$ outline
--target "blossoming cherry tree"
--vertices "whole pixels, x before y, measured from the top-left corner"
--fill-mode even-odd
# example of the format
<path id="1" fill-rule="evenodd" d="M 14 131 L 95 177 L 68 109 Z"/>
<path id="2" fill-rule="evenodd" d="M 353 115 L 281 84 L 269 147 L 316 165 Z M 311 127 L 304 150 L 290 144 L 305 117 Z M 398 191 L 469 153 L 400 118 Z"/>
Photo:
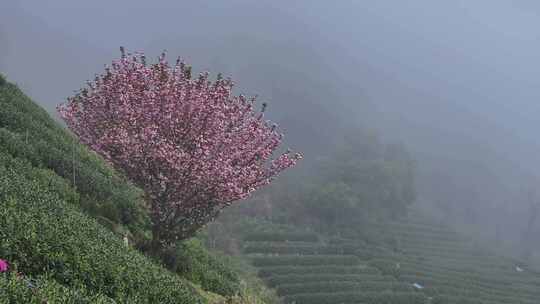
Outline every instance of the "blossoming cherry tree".
<path id="1" fill-rule="evenodd" d="M 122 56 L 78 93 L 58 108 L 60 115 L 78 138 L 144 190 L 152 221 L 153 247 L 160 248 L 191 236 L 200 228 L 217 216 L 221 210 L 236 201 L 246 198 L 257 189 L 267 184 L 283 170 L 294 165 L 302 156 L 287 151 L 276 155 L 282 140 L 282 134 L 278 133 L 275 125 L 263 119 L 266 105 L 259 112 L 254 109 L 255 98 L 232 94 L 233 82 L 218 75 L 216 82 L 210 81 L 206 72 L 193 79 L 191 75 L 191 68 L 178 59 L 173 66 L 166 61 L 165 54 L 161 55 L 157 63 L 148 65 L 143 53 L 128 54 L 121 48 Z"/>

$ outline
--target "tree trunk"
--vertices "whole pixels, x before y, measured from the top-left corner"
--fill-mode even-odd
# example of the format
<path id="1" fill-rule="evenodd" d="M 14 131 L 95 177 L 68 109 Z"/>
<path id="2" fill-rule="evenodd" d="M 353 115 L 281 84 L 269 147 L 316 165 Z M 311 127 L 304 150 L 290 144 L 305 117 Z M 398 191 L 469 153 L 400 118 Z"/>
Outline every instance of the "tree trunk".
<path id="1" fill-rule="evenodd" d="M 150 245 L 149 252 L 150 252 L 152 256 L 158 256 L 161 251 L 162 251 L 161 234 L 161 228 L 158 224 L 154 224 L 152 228 L 152 239 Z"/>

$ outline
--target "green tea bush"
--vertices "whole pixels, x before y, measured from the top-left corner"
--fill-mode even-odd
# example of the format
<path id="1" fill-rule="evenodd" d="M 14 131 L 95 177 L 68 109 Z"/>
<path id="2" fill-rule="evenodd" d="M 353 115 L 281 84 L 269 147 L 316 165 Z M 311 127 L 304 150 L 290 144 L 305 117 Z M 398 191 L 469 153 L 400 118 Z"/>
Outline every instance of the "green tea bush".
<path id="1" fill-rule="evenodd" d="M 134 230 L 141 229 L 147 224 L 148 220 L 146 215 L 143 211 L 141 202 L 142 192 L 119 177 L 110 169 L 99 167 L 104 166 L 91 156 L 85 161 L 76 156 L 75 169 L 73 169 L 73 159 L 71 154 L 55 147 L 42 140 L 35 141 L 35 148 L 38 154 L 42 156 L 40 160 L 42 165 L 52 170 L 57 174 L 69 181 L 72 185 L 73 171 L 75 172 L 75 187 L 84 200 L 80 205 L 93 215 L 101 215 L 117 223 L 121 223 L 128 226 Z M 81 151 L 78 154 L 83 154 L 86 150 L 80 146 Z"/>
<path id="2" fill-rule="evenodd" d="M 46 274 L 60 284 L 69 288 L 83 288 L 90 293 L 107 296 L 119 303 L 204 303 L 197 293 L 183 279 L 152 263 L 134 249 L 126 248 L 120 240 L 113 233 L 78 211 L 76 207 L 65 203 L 54 191 L 50 191 L 43 180 L 28 177 L 38 174 L 20 161 L 9 161 L 9 156 L 4 155 L 0 163 L 0 238 L 0 256 L 9 261 L 15 269 L 30 277 Z"/>
<path id="3" fill-rule="evenodd" d="M 481 300 L 481 299 L 474 298 L 470 298 L 455 296 L 446 296 L 438 295 L 440 296 L 435 296 L 431 302 L 433 304 L 491 304 L 491 302 Z M 516 302 L 519 303 L 524 303 L 522 302 Z"/>
<path id="4" fill-rule="evenodd" d="M 28 286 L 29 278 L 17 278 L 14 273 L 8 273 L 6 274 L 0 274 L 0 304 L 24 303 L 29 304 L 57 303 L 68 304 L 112 304 L 117 303 L 111 299 L 102 295 L 93 295 L 81 289 L 71 289 L 57 283 L 56 281 L 45 278 L 40 278 L 31 281 L 32 287 Z"/>
<path id="5" fill-rule="evenodd" d="M 50 117 L 48 113 L 23 94 L 16 86 L 8 84 L 0 89 L 0 128 L 4 128 L 0 134 L 0 149 L 9 152 L 12 156 L 28 160 L 33 166 L 50 169 L 60 177 L 65 179 L 79 194 L 80 198 L 79 204 L 92 215 L 105 217 L 116 223 L 128 226 L 133 232 L 141 234 L 148 224 L 148 218 L 143 208 L 141 191 L 127 182 L 117 174 L 100 158 L 81 145 L 64 129 Z"/>
<path id="6" fill-rule="evenodd" d="M 389 260 L 381 259 L 374 259 L 369 261 L 368 265 L 369 265 L 376 268 L 380 270 L 383 274 L 392 276 L 397 277 L 400 275 L 400 269 L 397 267 L 397 263 L 393 261 Z"/>
<path id="7" fill-rule="evenodd" d="M 30 115 L 34 119 L 31 121 L 27 121 L 31 124 L 33 122 L 46 128 L 51 128 L 58 125 L 50 116 L 47 111 L 35 103 L 19 89 L 16 85 L 6 82 L 5 86 L 1 88 L 0 95 L 0 102 L 3 106 L 2 109 L 9 106 L 15 115 L 26 114 Z"/>
<path id="8" fill-rule="evenodd" d="M 10 131 L 4 127 L 0 127 L 0 150 L 11 155 L 16 158 L 26 159 L 32 164 L 39 164 L 40 158 L 35 150 L 33 145 L 26 144 L 19 134 Z"/>
<path id="9" fill-rule="evenodd" d="M 304 283 L 327 282 L 382 282 L 386 281 L 395 282 L 395 279 L 378 275 L 344 275 L 318 274 L 314 274 L 312 275 L 279 275 L 273 276 L 266 278 L 266 282 L 267 282 L 269 286 L 273 287 L 286 284 L 299 284 Z"/>
<path id="10" fill-rule="evenodd" d="M 284 297 L 284 303 L 289 304 L 295 303 L 296 304 L 323 304 L 346 303 L 384 304 L 425 304 L 427 299 L 421 293 L 411 292 L 347 292 L 343 293 L 320 293 L 302 294 L 287 296 Z"/>
<path id="11" fill-rule="evenodd" d="M 293 232 L 288 233 L 278 232 L 257 232 L 255 233 L 251 233 L 245 236 L 244 241 L 269 242 L 284 242 L 288 241 L 307 242 L 318 242 L 319 240 L 317 235 L 313 233 L 305 232 L 297 232 L 293 233 Z"/>
<path id="12" fill-rule="evenodd" d="M 344 254 L 351 255 L 356 253 L 357 249 L 354 245 L 311 245 L 307 244 L 301 245 L 296 245 L 284 243 L 249 243 L 243 250 L 244 254 L 261 253 L 290 254 L 311 255 L 320 254 L 324 255 L 339 254 Z"/>
<path id="13" fill-rule="evenodd" d="M 231 270 L 216 256 L 207 251 L 198 239 L 192 239 L 181 242 L 164 255 L 164 261 L 168 268 L 189 280 L 200 285 L 204 290 L 209 291 L 225 296 L 233 296 L 237 294 L 240 289 L 240 279 L 236 273 Z"/>
<path id="14" fill-rule="evenodd" d="M 298 294 L 317 293 L 331 293 L 351 291 L 380 292 L 387 290 L 394 291 L 412 291 L 412 288 L 402 283 L 392 282 L 364 282 L 360 283 L 354 282 L 318 282 L 316 283 L 305 283 L 281 285 L 277 286 L 277 291 L 278 295 L 282 296 Z"/>
<path id="15" fill-rule="evenodd" d="M 303 266 L 326 265 L 354 265 L 358 264 L 358 259 L 356 256 L 348 255 L 314 255 L 310 256 L 275 256 L 253 257 L 252 260 L 253 264 L 258 267 L 271 266 Z"/>
<path id="16" fill-rule="evenodd" d="M 321 266 L 281 266 L 265 267 L 260 269 L 258 273 L 259 277 L 269 277 L 275 275 L 296 275 L 319 274 L 331 275 L 333 274 L 337 275 L 360 274 L 379 274 L 380 272 L 377 268 L 369 267 L 360 267 L 342 266 L 325 265 Z"/>

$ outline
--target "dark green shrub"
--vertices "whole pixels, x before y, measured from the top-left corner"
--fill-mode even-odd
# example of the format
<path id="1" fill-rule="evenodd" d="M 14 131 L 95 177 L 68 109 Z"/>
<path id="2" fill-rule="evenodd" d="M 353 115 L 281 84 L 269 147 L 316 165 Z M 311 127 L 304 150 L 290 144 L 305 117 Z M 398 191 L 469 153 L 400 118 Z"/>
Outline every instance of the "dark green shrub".
<path id="1" fill-rule="evenodd" d="M 240 280 L 237 274 L 231 270 L 216 256 L 207 251 L 198 239 L 190 239 L 179 243 L 176 247 L 165 253 L 162 258 L 168 268 L 189 280 L 200 285 L 204 290 L 209 291 L 225 296 L 232 296 L 237 294 L 240 289 Z"/>
<path id="2" fill-rule="evenodd" d="M 5 86 L 7 82 L 4 76 L 0 73 L 0 87 Z"/>

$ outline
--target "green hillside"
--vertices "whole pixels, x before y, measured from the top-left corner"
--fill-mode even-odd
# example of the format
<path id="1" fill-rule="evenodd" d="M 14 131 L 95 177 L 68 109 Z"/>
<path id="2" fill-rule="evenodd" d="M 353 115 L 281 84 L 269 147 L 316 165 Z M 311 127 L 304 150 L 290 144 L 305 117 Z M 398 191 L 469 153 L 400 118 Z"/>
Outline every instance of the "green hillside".
<path id="1" fill-rule="evenodd" d="M 350 232 L 348 236 L 331 237 L 280 225 L 268 224 L 260 225 L 260 230 L 244 235 L 242 251 L 259 270 L 259 276 L 275 289 L 285 303 L 307 304 L 368 303 L 402 303 L 406 304 L 427 303 L 473 303 L 477 304 L 528 303 L 540 303 L 540 274 L 514 260 L 496 255 L 475 245 L 471 241 L 440 225 L 418 215 L 412 215 L 408 219 L 367 225 L 369 231 Z"/>

